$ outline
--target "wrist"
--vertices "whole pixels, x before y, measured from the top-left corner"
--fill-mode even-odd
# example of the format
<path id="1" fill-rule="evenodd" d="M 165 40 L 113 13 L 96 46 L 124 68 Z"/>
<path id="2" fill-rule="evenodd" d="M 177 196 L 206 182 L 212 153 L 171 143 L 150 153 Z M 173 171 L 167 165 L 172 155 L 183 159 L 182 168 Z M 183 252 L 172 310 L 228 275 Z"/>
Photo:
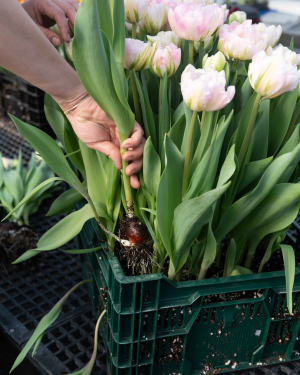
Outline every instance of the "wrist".
<path id="1" fill-rule="evenodd" d="M 77 87 L 73 87 L 73 89 L 72 90 L 68 90 L 64 93 L 58 96 L 53 96 L 54 100 L 56 101 L 63 111 L 64 112 L 68 112 L 82 100 L 86 97 L 88 96 L 88 94 L 86 90 L 82 84 L 80 83 Z"/>

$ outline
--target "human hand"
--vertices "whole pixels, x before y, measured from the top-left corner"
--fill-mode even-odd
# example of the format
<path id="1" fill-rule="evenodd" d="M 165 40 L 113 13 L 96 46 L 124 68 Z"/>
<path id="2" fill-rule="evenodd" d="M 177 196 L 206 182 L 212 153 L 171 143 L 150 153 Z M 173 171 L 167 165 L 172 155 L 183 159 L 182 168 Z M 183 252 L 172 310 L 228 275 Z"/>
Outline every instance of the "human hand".
<path id="1" fill-rule="evenodd" d="M 79 139 L 85 143 L 88 147 L 98 151 L 108 156 L 115 164 L 120 171 L 122 166 L 119 135 L 115 123 L 110 119 L 90 96 L 89 96 L 81 102 L 79 106 L 67 114 L 67 116 L 73 128 Z M 144 132 L 140 126 L 136 121 L 132 135 L 130 138 L 124 141 L 122 147 L 129 150 L 123 154 L 123 160 L 131 162 L 127 167 L 125 172 L 130 178 L 130 183 L 133 188 L 138 189 L 140 186 L 136 173 L 141 170 L 143 163 L 143 152 L 145 143 Z M 69 105 L 68 107 L 73 107 Z"/>
<path id="2" fill-rule="evenodd" d="M 63 40 L 68 43 L 70 42 L 70 34 L 68 20 L 74 25 L 76 13 L 80 5 L 74 0 L 28 0 L 21 4 L 24 9 L 34 21 L 53 45 L 57 47 L 61 45 L 61 39 L 58 34 L 48 28 L 56 24 L 57 24 L 60 30 Z"/>

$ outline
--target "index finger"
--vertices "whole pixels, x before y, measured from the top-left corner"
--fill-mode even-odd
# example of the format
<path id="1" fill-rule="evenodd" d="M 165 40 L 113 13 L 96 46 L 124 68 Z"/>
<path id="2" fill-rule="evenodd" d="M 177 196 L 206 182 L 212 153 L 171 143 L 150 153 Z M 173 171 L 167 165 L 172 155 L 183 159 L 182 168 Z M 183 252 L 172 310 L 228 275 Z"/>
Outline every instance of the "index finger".
<path id="1" fill-rule="evenodd" d="M 122 147 L 123 149 L 134 148 L 138 147 L 142 141 L 144 133 L 143 129 L 141 127 L 138 123 L 139 122 L 135 122 L 134 128 L 131 137 L 127 139 L 123 142 Z"/>

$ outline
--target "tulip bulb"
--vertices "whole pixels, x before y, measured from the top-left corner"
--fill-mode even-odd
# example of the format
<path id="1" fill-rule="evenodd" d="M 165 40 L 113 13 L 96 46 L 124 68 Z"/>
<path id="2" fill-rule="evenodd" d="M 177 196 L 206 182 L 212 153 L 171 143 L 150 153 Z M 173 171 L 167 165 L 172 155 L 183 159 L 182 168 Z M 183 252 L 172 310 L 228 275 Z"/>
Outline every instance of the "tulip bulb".
<path id="1" fill-rule="evenodd" d="M 284 57 L 279 55 L 275 52 L 274 54 L 269 49 L 268 54 L 264 51 L 260 51 L 254 56 L 252 61 L 249 66 L 249 70 L 248 75 L 252 88 L 264 98 L 269 98 L 271 99 L 277 97 L 286 92 L 295 90 L 299 82 L 299 73 L 295 64 L 294 66 L 291 61 L 287 61 Z"/>
<path id="2" fill-rule="evenodd" d="M 139 40 L 131 39 L 126 37 L 125 43 L 124 66 L 127 70 L 133 71 L 131 70 L 140 71 L 148 68 L 148 62 L 150 54 L 151 54 L 152 48 L 150 43 L 145 43 Z"/>
<path id="3" fill-rule="evenodd" d="M 177 47 L 171 43 L 172 44 L 163 48 L 161 47 L 156 50 L 153 57 L 152 62 L 151 69 L 158 77 L 163 78 L 166 73 L 167 73 L 168 78 L 175 74 L 180 65 L 181 59 L 181 49 Z"/>
<path id="4" fill-rule="evenodd" d="M 196 69 L 193 65 L 188 65 L 181 76 L 181 89 L 184 100 L 187 105 L 191 110 L 199 112 L 202 111 L 216 111 L 225 107 L 233 98 L 235 94 L 235 86 L 229 86 L 227 90 L 225 90 L 226 80 L 224 71 L 218 72 L 214 70 L 207 72 L 202 69 Z"/>

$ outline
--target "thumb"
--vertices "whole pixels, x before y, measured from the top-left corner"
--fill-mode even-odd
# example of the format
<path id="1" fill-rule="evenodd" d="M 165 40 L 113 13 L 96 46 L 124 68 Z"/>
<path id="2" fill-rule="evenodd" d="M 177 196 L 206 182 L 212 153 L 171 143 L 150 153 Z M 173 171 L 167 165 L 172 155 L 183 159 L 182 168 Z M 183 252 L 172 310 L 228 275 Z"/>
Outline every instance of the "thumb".
<path id="1" fill-rule="evenodd" d="M 55 32 L 52 30 L 46 28 L 42 26 L 38 25 L 38 26 L 40 29 L 51 43 L 56 47 L 62 46 L 61 45 L 61 39 L 59 35 Z"/>

